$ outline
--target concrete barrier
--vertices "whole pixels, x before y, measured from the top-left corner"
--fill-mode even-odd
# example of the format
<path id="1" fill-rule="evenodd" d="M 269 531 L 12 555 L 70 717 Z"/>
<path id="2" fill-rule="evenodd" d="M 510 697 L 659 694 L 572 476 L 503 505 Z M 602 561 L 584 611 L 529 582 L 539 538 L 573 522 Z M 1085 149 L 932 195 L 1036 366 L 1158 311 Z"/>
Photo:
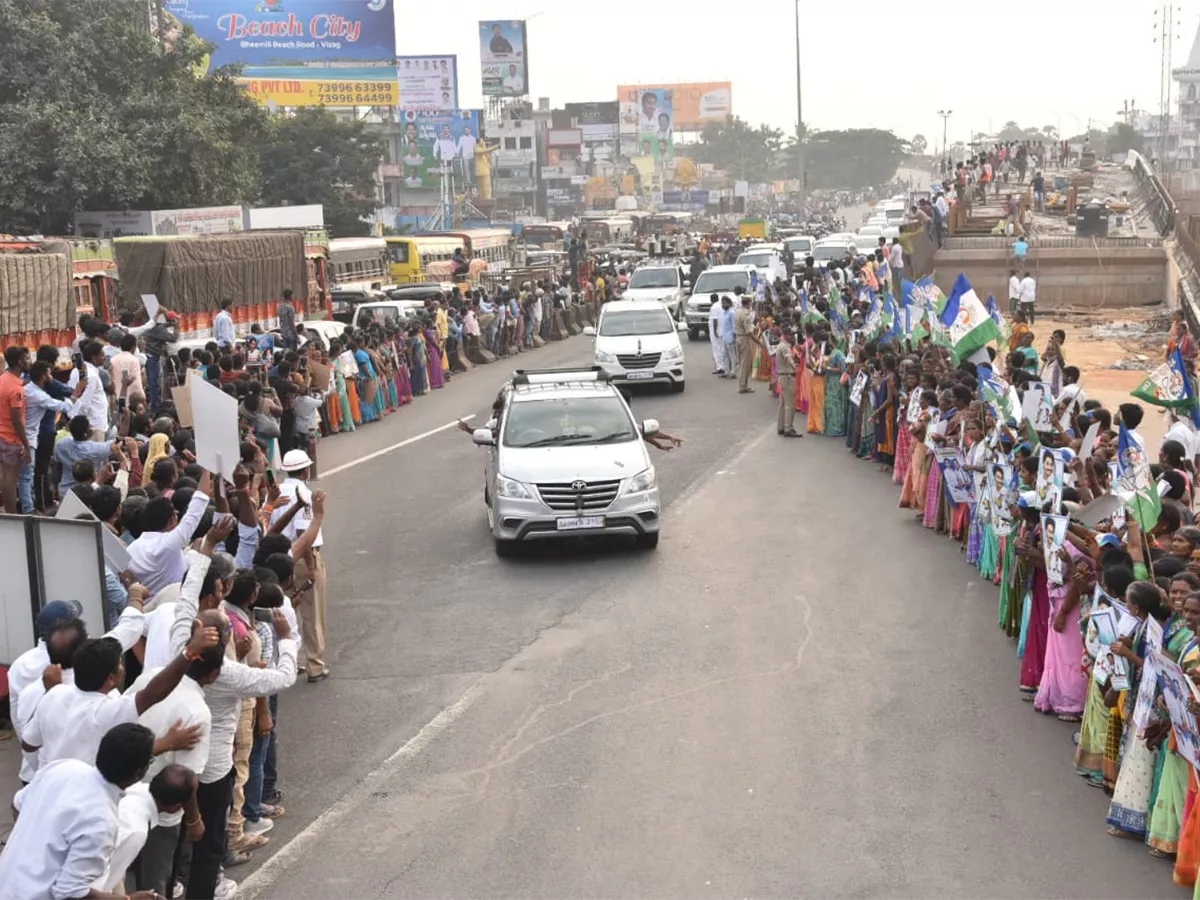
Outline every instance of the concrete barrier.
<path id="1" fill-rule="evenodd" d="M 563 340 L 568 334 L 563 316 L 561 310 L 554 310 L 550 330 L 550 340 L 557 341 Z"/>
<path id="2" fill-rule="evenodd" d="M 484 346 L 478 336 L 467 335 L 466 354 L 469 361 L 477 365 L 483 365 L 495 362 L 496 356 Z"/>
<path id="3" fill-rule="evenodd" d="M 452 372 L 464 372 L 474 367 L 474 363 L 469 360 L 464 342 L 460 339 L 456 344 L 454 351 L 449 354 L 451 363 Z"/>

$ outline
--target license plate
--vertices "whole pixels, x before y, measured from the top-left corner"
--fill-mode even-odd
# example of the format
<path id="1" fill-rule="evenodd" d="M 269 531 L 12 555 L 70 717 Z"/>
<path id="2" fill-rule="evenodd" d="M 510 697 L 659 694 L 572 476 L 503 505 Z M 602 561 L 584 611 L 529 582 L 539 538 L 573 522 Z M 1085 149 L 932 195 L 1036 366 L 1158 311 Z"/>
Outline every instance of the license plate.
<path id="1" fill-rule="evenodd" d="M 601 516 L 587 516 L 583 517 L 572 517 L 558 518 L 556 522 L 557 530 L 561 531 L 600 528 L 604 527 L 605 517 Z"/>
<path id="2" fill-rule="evenodd" d="M 626 376 L 628 380 L 641 380 L 652 379 L 655 374 L 651 371 L 636 371 L 632 372 L 628 372 Z"/>

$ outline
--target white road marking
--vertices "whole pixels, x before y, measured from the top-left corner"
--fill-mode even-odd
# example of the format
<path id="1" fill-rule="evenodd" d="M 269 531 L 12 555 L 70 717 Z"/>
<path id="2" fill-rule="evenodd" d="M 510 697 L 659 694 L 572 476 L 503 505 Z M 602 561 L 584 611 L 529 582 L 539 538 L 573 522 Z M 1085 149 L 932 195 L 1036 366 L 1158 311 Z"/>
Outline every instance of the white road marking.
<path id="1" fill-rule="evenodd" d="M 468 421 L 476 417 L 474 413 L 451 422 L 389 446 L 365 455 L 361 457 L 328 470 L 319 471 L 319 476 L 317 480 L 322 480 L 333 475 L 352 468 L 451 428 L 457 427 L 459 421 Z"/>
<path id="2" fill-rule="evenodd" d="M 453 724 L 472 706 L 482 692 L 484 676 L 479 676 L 455 702 L 445 708 L 426 724 L 418 733 L 348 791 L 343 797 L 284 845 L 257 870 L 239 883 L 237 893 L 240 900 L 251 900 L 273 883 L 275 879 L 290 867 L 296 864 L 329 827 L 368 801 L 373 793 L 380 788 L 402 768 L 421 753 L 432 741 Z"/>

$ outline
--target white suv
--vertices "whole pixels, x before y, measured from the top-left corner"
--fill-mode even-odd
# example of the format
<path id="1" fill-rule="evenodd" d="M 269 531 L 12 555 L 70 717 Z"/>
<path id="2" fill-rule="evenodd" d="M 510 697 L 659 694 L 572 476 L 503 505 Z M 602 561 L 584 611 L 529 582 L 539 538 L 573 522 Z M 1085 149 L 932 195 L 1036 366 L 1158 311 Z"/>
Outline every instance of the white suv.
<path id="1" fill-rule="evenodd" d="M 656 300 L 618 300 L 602 305 L 598 325 L 585 327 L 583 333 L 594 338 L 594 361 L 612 381 L 632 384 L 647 383 L 668 384 L 674 392 L 683 392 L 685 388 L 684 356 L 677 329 L 687 327 L 676 324 L 664 306 Z"/>
<path id="2" fill-rule="evenodd" d="M 501 396 L 503 401 L 489 426 L 473 431 L 474 443 L 488 448 L 484 498 L 497 556 L 508 556 L 518 542 L 571 537 L 621 535 L 633 536 L 641 548 L 652 549 L 658 545 L 661 511 L 655 468 L 651 463 L 642 437 L 658 430 L 657 420 L 635 421 L 623 396 L 600 370 L 519 370 Z"/>
<path id="3" fill-rule="evenodd" d="M 673 318 L 681 321 L 683 317 L 683 308 L 687 298 L 686 274 L 679 264 L 649 264 L 638 268 L 634 271 L 622 296 L 623 300 L 656 300 L 664 304 Z"/>

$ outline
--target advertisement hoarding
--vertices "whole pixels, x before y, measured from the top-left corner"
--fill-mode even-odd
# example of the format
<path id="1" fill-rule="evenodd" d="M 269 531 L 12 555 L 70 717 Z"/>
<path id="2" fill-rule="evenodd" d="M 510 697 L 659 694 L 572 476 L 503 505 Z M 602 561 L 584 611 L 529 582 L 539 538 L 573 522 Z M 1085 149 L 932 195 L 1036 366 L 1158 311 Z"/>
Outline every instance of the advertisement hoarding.
<path id="1" fill-rule="evenodd" d="M 280 106 L 396 106 L 401 96 L 394 81 L 366 81 L 277 79 L 259 78 L 254 79 L 236 78 L 237 82 L 259 103 Z M 325 71 L 336 72 L 340 69 L 329 69 Z"/>
<path id="2" fill-rule="evenodd" d="M 397 62 L 397 78 L 399 86 L 399 106 L 404 109 L 441 110 L 458 109 L 457 58 L 453 55 L 437 56 L 401 56 Z"/>
<path id="3" fill-rule="evenodd" d="M 457 181 L 469 183 L 474 180 L 475 150 L 479 135 L 481 114 L 479 110 L 453 110 L 442 112 L 430 112 L 407 110 L 400 114 L 403 123 L 399 159 L 405 186 L 414 189 L 439 188 L 442 171 L 452 171 Z"/>
<path id="4" fill-rule="evenodd" d="M 641 97 L 646 91 L 669 90 L 672 94 L 674 116 L 673 127 L 682 131 L 699 131 L 707 124 L 724 122 L 732 112 L 732 91 L 731 82 L 710 82 L 649 85 L 627 85 L 618 87 L 618 100 L 620 107 L 621 134 L 631 136 L 638 133 L 638 108 Z"/>
<path id="5" fill-rule="evenodd" d="M 493 96 L 516 97 L 525 96 L 528 92 L 528 67 L 526 33 L 526 24 L 524 20 L 505 21 L 479 21 L 479 30 L 483 96 L 488 97 Z"/>
<path id="6" fill-rule="evenodd" d="M 547 147 L 560 147 L 577 148 L 581 146 L 583 142 L 582 129 L 573 128 L 571 129 L 549 129 L 547 132 Z"/>
<path id="7" fill-rule="evenodd" d="M 632 115 L 634 128 L 631 144 L 634 152 L 629 155 L 652 157 L 657 163 L 673 160 L 674 127 L 673 91 L 669 88 L 640 88 L 633 105 Z M 622 125 L 626 115 L 622 112 Z"/>
<path id="8" fill-rule="evenodd" d="M 319 204 L 247 209 L 243 213 L 245 230 L 293 228 L 324 228 L 323 206 Z"/>
<path id="9" fill-rule="evenodd" d="M 571 103 L 565 104 L 565 110 L 568 116 L 580 126 L 599 125 L 617 125 L 619 118 L 619 104 L 614 101 L 601 101 L 599 102 Z"/>
<path id="10" fill-rule="evenodd" d="M 164 42 L 170 43 L 189 25 L 200 38 L 216 47 L 207 59 L 207 72 L 232 63 L 243 67 L 236 80 L 261 102 L 282 105 L 384 105 L 395 102 L 396 68 L 394 6 L 392 0 L 163 0 Z"/>
<path id="11" fill-rule="evenodd" d="M 170 235 L 224 234 L 243 231 L 244 214 L 242 206 L 225 206 L 221 207 L 164 210 L 151 211 L 153 234 L 157 236 Z"/>
<path id="12" fill-rule="evenodd" d="M 658 206 L 659 211 L 678 211 L 703 212 L 710 201 L 710 192 L 706 190 L 663 191 Z"/>

